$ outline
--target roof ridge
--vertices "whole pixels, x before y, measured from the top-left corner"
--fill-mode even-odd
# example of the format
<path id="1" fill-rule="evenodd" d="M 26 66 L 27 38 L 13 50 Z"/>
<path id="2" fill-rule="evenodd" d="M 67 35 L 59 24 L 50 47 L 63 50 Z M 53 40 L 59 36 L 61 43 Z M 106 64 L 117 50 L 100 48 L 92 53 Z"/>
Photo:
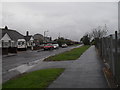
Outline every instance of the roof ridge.
<path id="1" fill-rule="evenodd" d="M 16 30 L 12 30 L 12 29 L 7 29 L 8 31 L 13 31 L 19 33 L 20 35 L 25 36 Z M 6 30 L 6 29 L 5 29 Z"/>

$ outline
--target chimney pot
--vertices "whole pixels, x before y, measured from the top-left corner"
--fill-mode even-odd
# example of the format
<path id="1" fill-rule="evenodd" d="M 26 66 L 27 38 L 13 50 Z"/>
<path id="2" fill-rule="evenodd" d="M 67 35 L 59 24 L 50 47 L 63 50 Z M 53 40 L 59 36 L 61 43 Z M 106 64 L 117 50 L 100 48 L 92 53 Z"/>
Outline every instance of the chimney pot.
<path id="1" fill-rule="evenodd" d="M 6 27 L 5 25 L 5 29 L 8 29 L 7 25 Z"/>
<path id="2" fill-rule="evenodd" d="M 27 36 L 29 36 L 29 32 L 27 30 L 26 35 Z"/>

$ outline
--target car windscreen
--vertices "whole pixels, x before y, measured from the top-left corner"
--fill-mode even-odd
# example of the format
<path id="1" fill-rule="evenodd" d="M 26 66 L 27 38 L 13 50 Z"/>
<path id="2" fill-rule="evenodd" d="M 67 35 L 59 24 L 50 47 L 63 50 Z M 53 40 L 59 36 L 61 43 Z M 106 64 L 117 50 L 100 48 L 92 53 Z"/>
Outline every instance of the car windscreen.
<path id="1" fill-rule="evenodd" d="M 52 46 L 52 44 L 47 44 L 44 46 Z"/>

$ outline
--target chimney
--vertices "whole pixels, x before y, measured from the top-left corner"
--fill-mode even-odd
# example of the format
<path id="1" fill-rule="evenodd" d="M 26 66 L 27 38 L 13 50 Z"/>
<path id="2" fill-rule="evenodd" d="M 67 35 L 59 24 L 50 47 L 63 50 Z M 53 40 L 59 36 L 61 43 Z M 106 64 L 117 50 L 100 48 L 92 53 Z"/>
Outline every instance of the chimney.
<path id="1" fill-rule="evenodd" d="M 8 30 L 8 28 L 9 27 L 5 26 L 5 29 Z"/>
<path id="2" fill-rule="evenodd" d="M 27 30 L 26 35 L 27 36 L 29 36 L 29 32 Z"/>

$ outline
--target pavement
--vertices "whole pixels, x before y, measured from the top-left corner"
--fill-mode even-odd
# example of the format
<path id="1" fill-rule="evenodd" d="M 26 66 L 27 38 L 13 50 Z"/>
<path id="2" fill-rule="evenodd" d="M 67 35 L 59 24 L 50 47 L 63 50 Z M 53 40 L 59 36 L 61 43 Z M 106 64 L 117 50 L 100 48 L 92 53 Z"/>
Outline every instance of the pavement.
<path id="1" fill-rule="evenodd" d="M 11 53 L 7 55 L 2 55 L 3 58 L 8 57 L 9 57 L 17 55 L 17 53 L 13 53 L 12 55 Z"/>
<path id="2" fill-rule="evenodd" d="M 54 81 L 52 82 L 54 83 L 50 84 L 48 88 L 108 88 L 108 86 L 107 82 L 105 78 L 102 70 L 104 66 L 102 62 L 102 59 L 101 61 L 97 54 L 94 46 L 91 46 L 86 52 L 82 54 L 80 58 L 76 60 L 66 61 L 58 61 L 42 62 L 38 63 L 35 67 L 27 71 L 28 72 L 29 72 L 42 69 L 51 68 L 65 68 L 65 71 Z"/>

